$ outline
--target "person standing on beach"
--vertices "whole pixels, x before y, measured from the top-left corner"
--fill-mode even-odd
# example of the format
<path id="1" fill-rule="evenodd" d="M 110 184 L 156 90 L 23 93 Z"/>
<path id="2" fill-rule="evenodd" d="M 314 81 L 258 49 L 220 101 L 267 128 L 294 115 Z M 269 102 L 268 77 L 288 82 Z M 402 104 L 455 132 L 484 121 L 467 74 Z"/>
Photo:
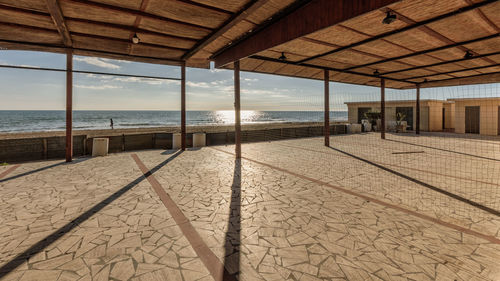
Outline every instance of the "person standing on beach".
<path id="1" fill-rule="evenodd" d="M 114 125 L 112 117 L 110 120 L 110 125 L 111 129 L 114 129 Z"/>

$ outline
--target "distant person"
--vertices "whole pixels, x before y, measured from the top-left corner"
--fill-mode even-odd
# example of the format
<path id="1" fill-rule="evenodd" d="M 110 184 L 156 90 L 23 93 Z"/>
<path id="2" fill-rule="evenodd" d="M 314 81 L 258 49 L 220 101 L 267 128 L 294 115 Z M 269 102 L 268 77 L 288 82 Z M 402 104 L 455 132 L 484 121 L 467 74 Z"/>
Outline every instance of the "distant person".
<path id="1" fill-rule="evenodd" d="M 111 129 L 114 129 L 114 125 L 112 117 L 110 120 L 110 125 Z"/>

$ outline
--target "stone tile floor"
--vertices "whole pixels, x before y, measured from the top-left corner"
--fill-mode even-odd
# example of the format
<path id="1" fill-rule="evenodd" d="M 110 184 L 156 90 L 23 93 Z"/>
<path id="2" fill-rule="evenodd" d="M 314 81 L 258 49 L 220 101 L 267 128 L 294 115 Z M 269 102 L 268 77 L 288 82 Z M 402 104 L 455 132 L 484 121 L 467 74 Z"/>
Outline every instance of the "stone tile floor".
<path id="1" fill-rule="evenodd" d="M 70 164 L 48 161 L 22 164 L 12 171 L 12 166 L 0 166 L 0 175 L 11 169 L 0 181 L 0 280 L 221 280 L 221 265 L 225 265 L 225 278 L 232 281 L 237 271 L 239 280 L 500 280 L 500 219 L 492 212 L 500 207 L 498 145 L 494 142 L 475 143 L 471 141 L 426 136 L 414 137 L 390 135 L 386 141 L 379 140 L 377 134 L 337 136 L 330 138 L 333 149 L 322 146 L 322 138 L 315 138 L 243 145 L 243 158 L 240 162 L 233 157 L 234 146 L 224 146 L 179 152 L 154 150 L 116 154 L 99 158 L 80 158 Z M 487 209 L 481 209 L 459 199 L 470 199 Z M 457 199 L 444 194 L 443 190 L 461 196 Z M 141 163 L 146 167 L 146 178 L 140 168 Z M 385 171 L 373 163 L 389 169 Z M 431 190 L 427 184 L 441 191 Z"/>

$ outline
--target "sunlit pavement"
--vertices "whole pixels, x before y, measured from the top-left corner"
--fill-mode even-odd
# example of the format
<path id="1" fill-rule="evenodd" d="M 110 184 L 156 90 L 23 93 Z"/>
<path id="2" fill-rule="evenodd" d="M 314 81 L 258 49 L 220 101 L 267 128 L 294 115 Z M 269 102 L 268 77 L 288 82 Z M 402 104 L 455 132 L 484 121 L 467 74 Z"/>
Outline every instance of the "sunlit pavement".
<path id="1" fill-rule="evenodd" d="M 0 167 L 0 276 L 7 280 L 223 280 L 321 280 L 500 280 L 500 219 L 495 213 L 500 204 L 499 178 L 500 166 L 498 144 L 493 141 L 472 145 L 471 141 L 430 135 L 419 137 L 388 135 L 388 140 L 382 141 L 377 134 L 336 136 L 331 138 L 331 148 L 322 146 L 322 138 L 243 144 L 243 160 L 234 160 L 234 146 L 211 147 L 180 152 L 154 150 L 115 154 L 107 157 L 77 159 L 70 164 L 53 161 L 26 163 L 6 173 L 12 166 Z"/>

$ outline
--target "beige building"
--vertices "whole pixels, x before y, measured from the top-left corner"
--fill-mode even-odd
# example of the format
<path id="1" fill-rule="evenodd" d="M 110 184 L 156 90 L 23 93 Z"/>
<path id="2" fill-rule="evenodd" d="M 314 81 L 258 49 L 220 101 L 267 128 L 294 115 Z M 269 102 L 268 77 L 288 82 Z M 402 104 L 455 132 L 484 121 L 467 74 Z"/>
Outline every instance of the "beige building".
<path id="1" fill-rule="evenodd" d="M 420 127 L 422 131 L 447 131 L 459 133 L 468 133 L 486 135 L 500 135 L 500 98 L 462 98 L 464 99 L 434 100 L 421 100 L 421 112 Z M 405 114 L 409 130 L 414 130 L 416 126 L 416 105 L 414 100 L 412 101 L 386 101 L 386 118 L 387 124 L 396 120 L 396 113 L 401 112 Z M 370 110 L 380 111 L 380 101 L 371 101 L 369 102 L 349 102 L 345 104 L 348 106 L 348 119 L 349 123 L 361 123 L 361 119 L 365 119 L 364 113 Z"/>
<path id="2" fill-rule="evenodd" d="M 462 99 L 452 99 L 448 100 L 455 102 L 455 132 L 460 133 L 474 133 L 484 135 L 500 135 L 500 98 L 464 98 Z"/>
<path id="3" fill-rule="evenodd" d="M 450 101 L 436 100 L 421 100 L 420 108 L 421 107 L 420 129 L 423 131 L 453 131 L 454 125 L 455 112 L 454 103 Z M 404 101 L 386 101 L 386 107 L 385 116 L 387 125 L 395 121 L 396 121 L 396 114 L 400 112 L 406 115 L 405 122 L 406 120 L 408 125 L 407 130 L 414 130 L 416 127 L 416 102 L 414 101 L 402 100 Z M 349 123 L 361 123 L 361 119 L 365 119 L 364 113 L 371 110 L 380 111 L 380 101 L 371 101 L 369 102 L 349 102 L 345 104 L 348 106 L 348 119 Z"/>

